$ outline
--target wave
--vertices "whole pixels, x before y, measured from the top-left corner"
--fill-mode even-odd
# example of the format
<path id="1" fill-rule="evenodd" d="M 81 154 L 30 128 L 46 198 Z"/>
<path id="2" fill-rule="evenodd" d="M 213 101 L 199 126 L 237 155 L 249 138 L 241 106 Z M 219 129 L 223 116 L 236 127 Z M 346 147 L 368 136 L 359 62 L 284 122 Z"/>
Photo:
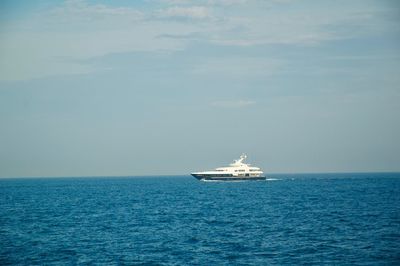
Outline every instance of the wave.
<path id="1" fill-rule="evenodd" d="M 269 181 L 278 181 L 283 179 L 273 178 L 268 178 L 264 180 Z"/>

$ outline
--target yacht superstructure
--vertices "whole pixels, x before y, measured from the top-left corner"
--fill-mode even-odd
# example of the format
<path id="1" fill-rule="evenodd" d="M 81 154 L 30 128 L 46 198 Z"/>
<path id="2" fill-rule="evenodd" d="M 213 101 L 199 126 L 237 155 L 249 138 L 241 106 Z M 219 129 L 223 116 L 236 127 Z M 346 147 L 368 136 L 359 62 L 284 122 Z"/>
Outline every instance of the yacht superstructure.
<path id="1" fill-rule="evenodd" d="M 229 166 L 216 168 L 215 170 L 191 173 L 192 176 L 199 180 L 206 181 L 218 180 L 221 181 L 233 181 L 254 180 L 264 180 L 267 178 L 263 174 L 262 170 L 258 167 L 254 167 L 249 164 L 242 162 L 248 157 L 244 154 L 242 154 L 239 159 L 235 160 Z"/>

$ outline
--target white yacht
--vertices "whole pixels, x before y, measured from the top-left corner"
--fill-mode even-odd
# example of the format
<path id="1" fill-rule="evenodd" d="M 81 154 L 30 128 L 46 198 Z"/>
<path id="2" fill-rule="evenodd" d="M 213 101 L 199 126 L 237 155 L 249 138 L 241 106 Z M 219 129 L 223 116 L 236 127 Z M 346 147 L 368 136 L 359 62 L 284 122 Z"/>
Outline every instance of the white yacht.
<path id="1" fill-rule="evenodd" d="M 232 181 L 255 180 L 265 180 L 266 178 L 260 168 L 251 166 L 243 162 L 247 157 L 245 154 L 242 154 L 238 160 L 234 160 L 229 166 L 216 168 L 216 170 L 191 173 L 196 179 L 203 181 L 211 181 L 215 180 L 222 181 Z"/>

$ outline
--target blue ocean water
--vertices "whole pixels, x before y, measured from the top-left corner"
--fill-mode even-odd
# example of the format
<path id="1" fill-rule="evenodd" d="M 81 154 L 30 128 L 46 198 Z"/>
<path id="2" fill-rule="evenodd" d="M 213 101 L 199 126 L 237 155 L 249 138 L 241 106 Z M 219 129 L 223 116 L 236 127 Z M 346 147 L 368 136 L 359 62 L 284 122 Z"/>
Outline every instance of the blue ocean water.
<path id="1" fill-rule="evenodd" d="M 0 265 L 59 265 L 92 264 L 125 265 L 291 265 L 295 264 L 380 265 L 400 264 L 400 174 L 351 174 L 273 175 L 269 181 L 238 182 L 200 182 L 189 176 L 177 177 L 137 177 L 6 179 L 0 180 Z"/>

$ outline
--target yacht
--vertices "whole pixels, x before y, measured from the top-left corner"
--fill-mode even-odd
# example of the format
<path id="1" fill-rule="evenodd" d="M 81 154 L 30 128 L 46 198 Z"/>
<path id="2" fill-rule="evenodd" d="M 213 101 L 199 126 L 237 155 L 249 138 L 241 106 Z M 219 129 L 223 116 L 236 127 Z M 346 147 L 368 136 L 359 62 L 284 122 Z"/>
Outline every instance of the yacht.
<path id="1" fill-rule="evenodd" d="M 255 180 L 265 180 L 266 178 L 260 168 L 251 166 L 243 162 L 248 157 L 244 154 L 242 154 L 239 159 L 235 160 L 229 166 L 216 168 L 215 170 L 190 173 L 197 179 L 203 181 L 234 181 Z"/>

